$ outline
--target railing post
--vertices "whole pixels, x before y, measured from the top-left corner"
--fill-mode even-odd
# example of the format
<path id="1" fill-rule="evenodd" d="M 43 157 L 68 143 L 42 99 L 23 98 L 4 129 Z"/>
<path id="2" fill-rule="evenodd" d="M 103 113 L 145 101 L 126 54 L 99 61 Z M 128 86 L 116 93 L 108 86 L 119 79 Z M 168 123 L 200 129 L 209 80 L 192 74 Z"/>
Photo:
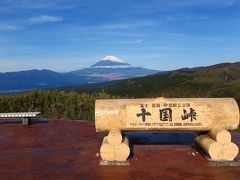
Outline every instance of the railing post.
<path id="1" fill-rule="evenodd" d="M 22 125 L 26 126 L 31 125 L 31 117 L 26 117 L 22 118 Z"/>

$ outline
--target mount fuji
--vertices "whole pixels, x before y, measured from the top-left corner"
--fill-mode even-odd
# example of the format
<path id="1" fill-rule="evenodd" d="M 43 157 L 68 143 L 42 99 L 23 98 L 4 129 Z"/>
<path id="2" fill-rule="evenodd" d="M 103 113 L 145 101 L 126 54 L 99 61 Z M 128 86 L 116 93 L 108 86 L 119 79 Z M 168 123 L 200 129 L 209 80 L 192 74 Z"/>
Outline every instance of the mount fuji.
<path id="1" fill-rule="evenodd" d="M 102 59 L 102 60 L 91 66 L 93 68 L 127 68 L 131 67 L 131 65 L 127 63 L 126 63 L 122 60 L 114 56 L 106 56 L 106 57 Z"/>
<path id="2" fill-rule="evenodd" d="M 131 65 L 116 57 L 112 56 L 107 56 L 98 62 L 87 68 L 75 71 L 65 73 L 61 73 L 48 70 L 45 69 L 41 70 L 33 69 L 35 70 L 28 70 L 24 71 L 0 73 L 0 93 L 12 92 L 27 91 L 39 89 L 43 89 L 63 87 L 67 86 L 88 84 L 99 83 L 109 81 L 136 77 L 150 75 L 158 72 L 158 71 L 146 69 L 140 67 L 136 67 Z"/>
<path id="3" fill-rule="evenodd" d="M 146 69 L 141 67 L 133 66 L 130 64 L 117 57 L 113 56 L 107 56 L 102 59 L 88 68 L 83 69 L 71 72 L 76 75 L 90 77 L 103 78 L 107 81 L 111 80 L 115 80 L 131 78 L 144 76 L 154 74 L 160 72 L 156 70 Z"/>

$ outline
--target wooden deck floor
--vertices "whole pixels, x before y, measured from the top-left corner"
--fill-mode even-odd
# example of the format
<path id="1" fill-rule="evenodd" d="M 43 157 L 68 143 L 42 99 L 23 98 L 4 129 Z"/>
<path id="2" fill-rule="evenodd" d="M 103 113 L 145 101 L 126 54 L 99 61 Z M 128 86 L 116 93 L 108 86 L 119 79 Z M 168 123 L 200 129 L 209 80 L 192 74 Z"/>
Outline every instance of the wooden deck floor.
<path id="1" fill-rule="evenodd" d="M 99 150 L 103 135 L 95 132 L 94 124 L 88 122 L 72 121 L 53 121 L 35 120 L 31 126 L 25 127 L 21 125 L 21 121 L 7 120 L 0 120 L 0 180 L 11 179 L 114 179 L 165 179 L 240 179 L 240 167 L 211 167 L 208 163 L 197 151 L 192 145 L 194 133 L 162 133 L 158 134 L 154 133 L 127 133 L 133 146 L 132 156 L 130 160 L 130 166 L 124 167 L 100 166 Z M 233 134 L 233 141 L 240 146 L 240 134 Z M 240 155 L 238 155 L 237 159 L 240 159 Z"/>

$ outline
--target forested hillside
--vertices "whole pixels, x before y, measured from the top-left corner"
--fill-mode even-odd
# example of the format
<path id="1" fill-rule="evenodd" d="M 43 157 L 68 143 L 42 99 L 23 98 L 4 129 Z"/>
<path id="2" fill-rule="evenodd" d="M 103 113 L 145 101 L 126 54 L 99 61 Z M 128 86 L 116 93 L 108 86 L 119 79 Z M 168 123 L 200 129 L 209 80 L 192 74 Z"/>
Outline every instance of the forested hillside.
<path id="1" fill-rule="evenodd" d="M 159 74 L 155 75 L 132 79 L 115 81 L 99 84 L 87 85 L 64 88 L 63 90 L 68 91 L 74 91 L 80 93 L 85 92 L 90 93 L 94 93 L 99 92 L 103 90 L 107 93 L 115 95 L 134 97 L 200 97 L 232 97 L 236 99 L 240 104 L 240 61 L 235 63 L 227 63 L 204 67 L 188 69 L 183 69 L 172 71 L 167 72 L 163 74 Z"/>
<path id="2" fill-rule="evenodd" d="M 94 105 L 96 99 L 115 98 L 121 98 L 117 96 L 112 96 L 103 92 L 98 93 L 90 95 L 85 93 L 81 94 L 73 93 L 74 92 L 67 93 L 60 91 L 35 91 L 27 93 L 7 96 L 0 96 L 0 112 L 20 112 L 33 111 L 37 111 L 41 112 L 41 117 L 45 118 L 54 119 L 63 119 L 94 120 Z"/>

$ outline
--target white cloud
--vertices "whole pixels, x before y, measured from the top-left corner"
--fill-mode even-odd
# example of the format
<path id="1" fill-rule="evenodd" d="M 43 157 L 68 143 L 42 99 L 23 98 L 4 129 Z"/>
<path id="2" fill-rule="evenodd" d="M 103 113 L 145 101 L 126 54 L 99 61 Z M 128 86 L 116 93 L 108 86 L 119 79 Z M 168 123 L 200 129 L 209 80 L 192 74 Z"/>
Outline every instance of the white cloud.
<path id="1" fill-rule="evenodd" d="M 132 40 L 120 41 L 118 41 L 113 43 L 120 44 L 131 44 L 135 45 L 136 44 L 140 44 L 144 42 L 144 40 L 140 39 L 136 40 Z"/>
<path id="2" fill-rule="evenodd" d="M 146 27 L 155 26 L 159 24 L 158 22 L 147 20 L 142 20 L 144 21 L 123 22 L 118 23 L 106 24 L 100 26 L 100 28 L 109 29 L 129 29 L 133 28 Z"/>
<path id="3" fill-rule="evenodd" d="M 3 31 L 13 31 L 19 28 L 17 28 L 17 27 L 9 23 L 0 22 L 0 32 Z"/>
<path id="4" fill-rule="evenodd" d="M 175 11 L 176 9 L 180 9 L 184 8 L 186 10 L 187 8 L 200 7 L 216 8 L 227 7 L 232 6 L 237 3 L 237 0 L 160 0 L 149 0 L 151 1 L 146 1 L 141 3 L 137 3 L 133 5 L 133 9 L 138 12 L 147 12 L 154 13 L 163 11 L 164 12 Z"/>
<path id="5" fill-rule="evenodd" d="M 0 8 L 1 12 L 5 12 L 21 10 L 27 10 L 50 9 L 57 9 L 55 10 L 62 9 L 70 9 L 76 7 L 78 4 L 78 0 L 71 0 L 69 3 L 69 0 L 0 0 Z"/>
<path id="6" fill-rule="evenodd" d="M 33 17 L 27 20 L 27 22 L 34 24 L 38 24 L 52 22 L 58 22 L 63 20 L 63 18 L 58 16 L 40 15 L 42 16 L 34 17 Z"/>
<path id="7" fill-rule="evenodd" d="M 106 29 L 130 29 L 134 28 L 149 27 L 153 27 L 165 24 L 176 20 L 182 16 L 179 15 L 166 15 L 168 16 L 163 16 L 159 19 L 158 20 L 144 19 L 139 19 L 126 21 L 115 23 L 104 24 L 99 26 L 98 27 Z"/>
<path id="8" fill-rule="evenodd" d="M 184 1 L 180 1 L 183 3 L 178 3 L 178 6 L 205 6 L 217 7 L 230 6 L 232 5 L 237 1 L 233 0 L 182 0 Z"/>
<path id="9" fill-rule="evenodd" d="M 48 23 L 55 22 L 63 21 L 63 18 L 59 16 L 42 15 L 40 16 L 34 17 L 26 19 L 21 20 L 19 19 L 11 20 L 13 21 L 0 22 L 0 32 L 9 31 L 13 31 L 21 29 L 26 27 L 40 24 L 44 23 Z"/>

